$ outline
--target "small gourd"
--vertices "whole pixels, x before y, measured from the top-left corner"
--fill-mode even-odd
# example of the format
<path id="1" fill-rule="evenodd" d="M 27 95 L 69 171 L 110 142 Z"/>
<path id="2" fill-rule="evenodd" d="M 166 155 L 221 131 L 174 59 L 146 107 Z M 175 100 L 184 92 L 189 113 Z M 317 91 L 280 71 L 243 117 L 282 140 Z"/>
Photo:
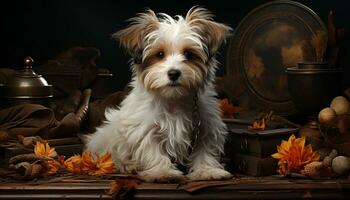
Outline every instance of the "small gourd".
<path id="1" fill-rule="evenodd" d="M 332 170 L 336 173 L 340 175 L 345 173 L 346 171 L 350 170 L 350 159 L 348 157 L 342 156 L 338 156 L 334 158 L 332 162 Z"/>
<path id="2" fill-rule="evenodd" d="M 341 96 L 336 96 L 332 101 L 330 105 L 330 109 L 331 108 L 335 111 L 337 115 L 342 115 L 350 112 L 350 104 L 348 100 L 345 97 Z"/>
<path id="3" fill-rule="evenodd" d="M 321 124 L 330 125 L 335 122 L 337 114 L 336 114 L 335 110 L 329 107 L 322 109 L 320 112 L 318 117 L 319 121 Z"/>

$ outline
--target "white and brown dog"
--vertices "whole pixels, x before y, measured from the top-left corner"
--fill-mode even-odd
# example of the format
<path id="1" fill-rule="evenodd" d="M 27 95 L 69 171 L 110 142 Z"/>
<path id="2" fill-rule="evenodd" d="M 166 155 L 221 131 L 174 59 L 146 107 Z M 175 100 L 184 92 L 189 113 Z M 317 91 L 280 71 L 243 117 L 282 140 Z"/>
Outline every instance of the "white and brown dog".
<path id="1" fill-rule="evenodd" d="M 224 170 L 223 166 L 218 162 L 224 147 L 226 127 L 221 118 L 213 83 L 218 63 L 214 56 L 231 29 L 226 25 L 213 21 L 213 16 L 208 10 L 198 7 L 193 7 L 187 14 L 185 18 L 181 16 L 172 17 L 163 13 L 156 15 L 151 9 L 132 18 L 129 27 L 112 35 L 126 48 L 133 58 L 132 63 L 133 78 L 131 84 L 133 89 L 122 103 L 119 109 L 110 109 L 106 111 L 106 122 L 87 138 L 86 145 L 87 150 L 96 154 L 111 153 L 117 169 L 120 173 L 132 173 L 137 172 L 140 177 L 146 181 L 165 181 L 182 179 L 184 174 L 177 168 L 177 164 L 185 165 L 189 168 L 187 177 L 193 180 L 224 179 L 231 177 L 230 173 Z"/>

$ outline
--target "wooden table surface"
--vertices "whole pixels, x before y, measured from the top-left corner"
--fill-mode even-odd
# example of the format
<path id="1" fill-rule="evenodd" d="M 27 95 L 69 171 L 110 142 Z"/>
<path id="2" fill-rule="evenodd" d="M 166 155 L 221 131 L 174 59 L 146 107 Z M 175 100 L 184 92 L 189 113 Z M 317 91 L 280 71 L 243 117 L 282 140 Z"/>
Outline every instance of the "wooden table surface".
<path id="1" fill-rule="evenodd" d="M 345 179 L 325 179 L 321 180 L 299 179 L 291 179 L 276 177 L 263 177 L 259 178 L 249 177 L 236 177 L 231 180 L 224 182 L 224 186 L 217 186 L 221 181 L 203 182 L 195 182 L 179 184 L 175 183 L 170 184 L 150 183 L 143 183 L 139 184 L 133 194 L 133 199 L 149 199 L 153 200 L 162 199 L 263 199 L 297 199 L 301 198 L 320 199 L 350 199 L 350 181 Z M 106 179 L 90 179 L 54 178 L 50 180 L 43 180 L 19 182 L 14 182 L 4 181 L 0 182 L 0 199 L 112 199 L 108 192 L 114 179 L 104 180 Z M 212 187 L 208 187 L 211 183 Z"/>

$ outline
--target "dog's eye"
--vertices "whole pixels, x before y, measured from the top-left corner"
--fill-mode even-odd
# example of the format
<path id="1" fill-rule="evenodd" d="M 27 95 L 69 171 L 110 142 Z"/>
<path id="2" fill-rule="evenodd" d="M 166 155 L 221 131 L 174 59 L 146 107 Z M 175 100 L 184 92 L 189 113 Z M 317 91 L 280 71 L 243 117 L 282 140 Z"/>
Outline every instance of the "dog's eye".
<path id="1" fill-rule="evenodd" d="M 192 52 L 188 51 L 184 51 L 184 53 L 183 53 L 185 57 L 187 60 L 191 59 L 193 55 Z"/>
<path id="2" fill-rule="evenodd" d="M 155 55 L 159 58 L 164 58 L 164 52 L 162 51 L 160 51 Z"/>

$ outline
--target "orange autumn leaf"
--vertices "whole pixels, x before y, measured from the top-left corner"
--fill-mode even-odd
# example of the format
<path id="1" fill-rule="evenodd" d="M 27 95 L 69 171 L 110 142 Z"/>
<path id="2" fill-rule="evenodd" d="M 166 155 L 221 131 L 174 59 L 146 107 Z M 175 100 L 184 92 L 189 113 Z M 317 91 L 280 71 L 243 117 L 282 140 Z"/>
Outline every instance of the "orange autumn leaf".
<path id="1" fill-rule="evenodd" d="M 237 113 L 243 110 L 241 109 L 243 108 L 238 107 L 234 107 L 233 105 L 229 103 L 228 99 L 224 98 L 226 99 L 219 99 L 218 102 L 223 116 L 229 118 L 233 118 L 235 115 Z"/>
<path id="2" fill-rule="evenodd" d="M 46 177 L 49 176 L 54 175 L 56 174 L 58 170 L 62 168 L 62 164 L 58 161 L 54 159 L 47 159 L 46 162 L 47 160 L 46 170 L 43 175 Z"/>
<path id="3" fill-rule="evenodd" d="M 93 173 L 92 175 L 100 175 L 108 173 L 113 173 L 115 170 L 114 163 L 113 163 L 111 154 L 106 154 L 102 156 L 97 160 L 97 162 L 98 170 Z"/>
<path id="4" fill-rule="evenodd" d="M 58 170 L 65 168 L 69 172 L 76 174 L 86 174 L 96 176 L 102 175 L 108 173 L 114 173 L 115 169 L 111 154 L 107 154 L 100 156 L 93 156 L 89 153 L 84 151 L 81 156 L 79 155 L 75 155 L 71 157 L 66 160 L 64 156 L 58 156 L 55 148 L 51 148 L 47 142 L 37 141 L 34 148 L 34 152 L 37 157 L 41 158 L 45 170 L 42 176 L 50 176 L 56 174 Z"/>
<path id="5" fill-rule="evenodd" d="M 97 176 L 109 173 L 113 173 L 115 170 L 114 163 L 113 163 L 111 154 L 108 153 L 103 155 L 99 157 L 97 155 L 94 159 L 91 154 L 87 152 L 83 152 L 82 157 L 82 170 L 89 175 Z"/>
<path id="6" fill-rule="evenodd" d="M 125 196 L 135 189 L 136 189 L 139 183 L 137 179 L 131 178 L 119 178 L 112 182 L 111 181 L 110 190 L 106 193 L 114 198 L 112 199 L 125 199 Z"/>
<path id="7" fill-rule="evenodd" d="M 63 166 L 64 168 L 65 156 L 63 155 L 59 155 L 61 156 L 58 156 L 56 160 L 62 165 L 60 166 Z"/>
<path id="8" fill-rule="evenodd" d="M 56 153 L 55 148 L 51 148 L 47 142 L 43 143 L 44 142 L 37 141 L 35 146 L 34 148 L 34 152 L 37 157 L 50 158 L 56 157 L 57 155 L 57 151 Z"/>
<path id="9" fill-rule="evenodd" d="M 91 170 L 96 170 L 96 163 L 94 159 L 92 158 L 90 153 L 85 151 L 82 154 L 81 159 L 82 157 L 82 170 L 87 172 Z"/>
<path id="10" fill-rule="evenodd" d="M 270 155 L 274 158 L 278 159 L 278 172 L 281 174 L 295 173 L 299 173 L 303 170 L 304 166 L 310 163 L 319 159 L 320 155 L 318 152 L 313 152 L 311 144 L 305 146 L 305 137 L 297 138 L 293 135 L 291 135 L 288 140 L 289 141 L 282 140 L 281 145 L 277 146 L 277 153 Z"/>
<path id="11" fill-rule="evenodd" d="M 259 121 L 254 121 L 252 125 L 250 126 L 248 126 L 248 130 L 254 131 L 265 130 L 266 126 L 265 119 L 263 119 Z"/>
<path id="12" fill-rule="evenodd" d="M 64 162 L 64 166 L 66 167 L 67 171 L 72 172 L 70 173 L 81 174 L 82 172 L 82 157 L 79 155 L 75 155 L 69 158 L 65 161 Z"/>

